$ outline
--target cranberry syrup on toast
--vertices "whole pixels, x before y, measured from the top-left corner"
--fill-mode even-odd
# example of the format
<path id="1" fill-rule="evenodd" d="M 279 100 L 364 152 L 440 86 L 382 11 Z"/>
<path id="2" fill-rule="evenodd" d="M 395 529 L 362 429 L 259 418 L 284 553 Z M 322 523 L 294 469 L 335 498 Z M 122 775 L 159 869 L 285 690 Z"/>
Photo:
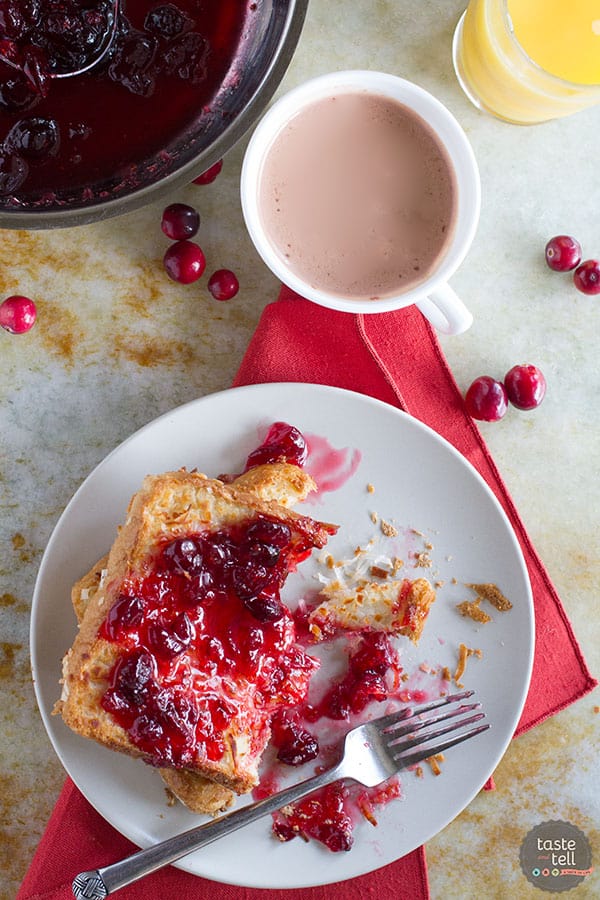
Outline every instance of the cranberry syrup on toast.
<path id="1" fill-rule="evenodd" d="M 270 737 L 270 720 L 274 710 L 290 708 L 304 699 L 317 664 L 297 643 L 294 620 L 279 595 L 288 575 L 316 548 L 322 548 L 337 528 L 293 512 L 276 499 L 292 504 L 316 487 L 310 476 L 300 471 L 298 452 L 280 441 L 269 445 L 259 458 L 250 458 L 243 474 L 229 484 L 187 470 L 146 477 L 140 491 L 132 498 L 125 521 L 109 554 L 104 577 L 84 609 L 79 634 L 64 661 L 64 690 L 58 709 L 72 730 L 112 748 L 142 758 L 154 766 L 194 772 L 240 794 L 257 784 L 260 759 Z M 289 427 L 279 437 L 290 437 Z"/>

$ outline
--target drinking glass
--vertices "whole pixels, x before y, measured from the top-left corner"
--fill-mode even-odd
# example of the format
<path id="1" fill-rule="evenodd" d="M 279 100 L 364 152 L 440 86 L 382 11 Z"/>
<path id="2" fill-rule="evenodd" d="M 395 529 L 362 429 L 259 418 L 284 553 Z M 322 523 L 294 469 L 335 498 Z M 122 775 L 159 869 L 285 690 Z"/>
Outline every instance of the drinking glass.
<path id="1" fill-rule="evenodd" d="M 561 76 L 572 64 L 574 72 L 581 69 L 583 49 L 572 34 L 584 34 L 591 67 L 596 66 L 598 83 L 576 83 L 547 70 L 552 67 L 552 49 L 549 44 L 545 68 L 529 56 L 517 39 L 508 0 L 471 0 L 456 29 L 453 42 L 453 59 L 456 75 L 466 95 L 475 106 L 505 121 L 518 124 L 534 124 L 569 115 L 600 102 L 600 6 L 597 5 L 595 20 L 589 0 L 535 0 L 513 0 L 513 17 L 516 21 L 516 4 L 526 8 L 528 34 L 551 34 L 553 49 L 560 50 Z M 563 27 L 567 18 L 576 31 L 570 34 Z"/>

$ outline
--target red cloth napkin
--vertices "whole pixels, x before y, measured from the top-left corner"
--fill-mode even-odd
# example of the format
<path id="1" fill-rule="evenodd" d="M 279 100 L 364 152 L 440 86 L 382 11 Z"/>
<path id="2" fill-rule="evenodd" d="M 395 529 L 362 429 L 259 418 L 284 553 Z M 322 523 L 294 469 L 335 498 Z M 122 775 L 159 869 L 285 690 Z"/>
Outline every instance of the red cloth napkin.
<path id="1" fill-rule="evenodd" d="M 591 691 L 597 684 L 588 671 L 567 616 L 544 567 L 536 553 L 476 425 L 464 412 L 462 398 L 431 327 L 414 307 L 387 314 L 366 316 L 332 312 L 305 301 L 284 287 L 279 301 L 266 308 L 235 380 L 236 384 L 288 381 L 322 383 L 361 392 L 401 408 L 432 427 L 455 446 L 477 468 L 500 500 L 520 541 L 529 570 L 536 614 L 536 649 L 531 686 L 516 734 L 525 731 Z M 68 779 L 16 900 L 69 900 L 71 879 L 81 870 L 103 866 L 133 852 L 135 847 L 107 824 L 90 806 Z M 319 888 L 283 891 L 267 891 L 228 886 L 198 878 L 169 867 L 118 893 L 125 900 L 162 900 L 182 896 L 189 900 L 277 900 L 278 895 L 288 900 L 359 900 L 370 895 L 382 900 L 398 900 L 400 889 L 403 900 L 425 900 L 429 896 L 424 848 L 419 848 L 395 863 L 359 878 Z"/>

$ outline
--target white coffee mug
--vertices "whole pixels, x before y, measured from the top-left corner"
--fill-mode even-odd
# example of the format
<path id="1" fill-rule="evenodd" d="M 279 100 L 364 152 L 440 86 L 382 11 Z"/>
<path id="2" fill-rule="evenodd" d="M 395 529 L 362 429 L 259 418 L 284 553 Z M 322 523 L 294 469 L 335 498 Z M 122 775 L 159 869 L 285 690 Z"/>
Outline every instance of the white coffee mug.
<path id="1" fill-rule="evenodd" d="M 469 329 L 473 316 L 447 282 L 463 261 L 475 235 L 480 213 L 480 181 L 478 168 L 472 148 L 461 127 L 445 106 L 429 93 L 415 84 L 390 74 L 367 70 L 354 70 L 330 73 L 313 79 L 293 89 L 274 103 L 256 127 L 245 154 L 241 174 L 241 199 L 244 218 L 250 237 L 264 262 L 281 281 L 300 295 L 325 307 L 352 313 L 381 313 L 415 304 L 432 324 L 442 333 L 459 334 Z M 311 285 L 288 267 L 265 231 L 260 214 L 260 188 L 263 165 L 273 143 L 286 124 L 306 106 L 316 101 L 343 93 L 358 93 L 380 95 L 393 99 L 410 108 L 428 123 L 446 149 L 454 169 L 457 189 L 457 217 L 452 237 L 443 255 L 427 279 L 421 283 L 395 295 L 372 299 L 358 299 L 341 296 Z"/>

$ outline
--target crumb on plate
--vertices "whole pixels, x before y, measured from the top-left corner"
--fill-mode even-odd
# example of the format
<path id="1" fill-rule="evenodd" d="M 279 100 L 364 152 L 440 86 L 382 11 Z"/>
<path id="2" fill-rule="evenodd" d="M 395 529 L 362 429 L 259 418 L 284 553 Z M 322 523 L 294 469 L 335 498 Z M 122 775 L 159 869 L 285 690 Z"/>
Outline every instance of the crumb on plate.
<path id="1" fill-rule="evenodd" d="M 481 597 L 478 597 L 473 601 L 466 600 L 457 604 L 457 608 L 461 616 L 470 618 L 474 621 L 483 624 L 493 620 L 485 611 L 480 608 Z"/>
<path id="2" fill-rule="evenodd" d="M 506 598 L 497 585 L 490 583 L 467 583 L 466 586 L 475 591 L 480 598 L 486 600 L 499 611 L 503 612 L 512 609 L 512 602 Z"/>
<path id="3" fill-rule="evenodd" d="M 383 519 L 382 518 L 380 525 L 381 530 L 383 534 L 387 537 L 394 537 L 398 535 L 397 529 L 390 523 Z"/>
<path id="4" fill-rule="evenodd" d="M 465 687 L 460 681 L 466 670 L 467 661 L 469 657 L 474 656 L 479 659 L 482 658 L 482 651 L 479 649 L 472 649 L 461 643 L 459 646 L 459 656 L 456 670 L 454 674 L 454 680 L 457 687 L 461 689 Z"/>
<path id="5" fill-rule="evenodd" d="M 440 775 L 442 771 L 440 763 L 444 761 L 444 753 L 439 753 L 427 758 L 426 761 L 430 766 L 433 773 L 436 776 Z"/>

